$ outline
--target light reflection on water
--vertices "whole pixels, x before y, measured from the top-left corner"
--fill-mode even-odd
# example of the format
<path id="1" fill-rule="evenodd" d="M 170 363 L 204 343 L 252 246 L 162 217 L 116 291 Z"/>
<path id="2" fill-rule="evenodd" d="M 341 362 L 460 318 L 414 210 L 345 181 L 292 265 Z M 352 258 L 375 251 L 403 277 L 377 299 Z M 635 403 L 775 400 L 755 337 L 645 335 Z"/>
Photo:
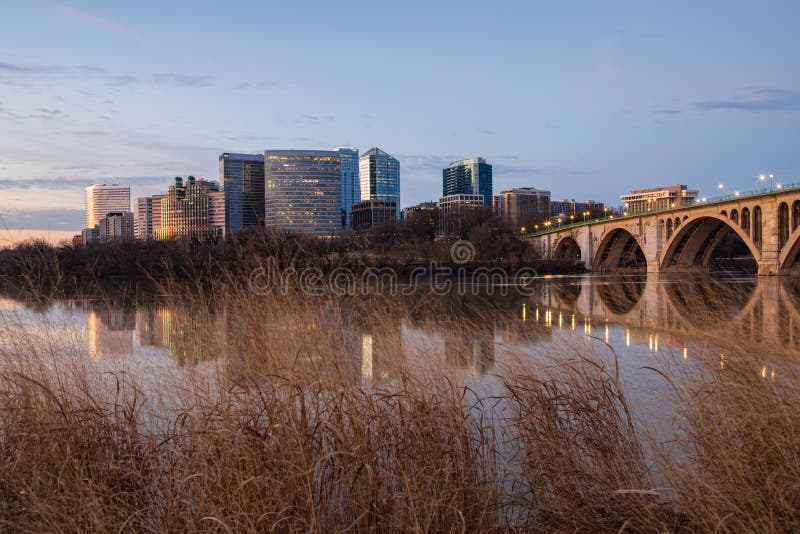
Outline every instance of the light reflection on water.
<path id="1" fill-rule="evenodd" d="M 497 362 L 505 362 L 511 352 L 537 358 L 541 355 L 615 352 L 624 367 L 641 367 L 648 358 L 669 353 L 686 362 L 711 350 L 723 355 L 726 345 L 770 347 L 761 354 L 764 378 L 774 378 L 786 360 L 800 351 L 800 283 L 792 279 L 712 279 L 708 277 L 669 279 L 639 276 L 621 277 L 556 277 L 540 281 L 533 296 L 482 297 L 491 304 L 491 316 L 472 321 L 471 312 L 475 305 L 443 298 L 432 317 L 401 316 L 376 330 L 364 318 L 355 317 L 343 322 L 351 325 L 342 337 L 353 356 L 356 375 L 365 383 L 390 379 L 393 371 L 383 353 L 402 347 L 403 360 L 432 362 L 473 375 L 491 374 Z M 14 300 L 4 299 L 0 301 L 0 346 L 13 342 L 13 332 L 25 328 L 27 344 L 53 336 L 71 350 L 84 352 L 93 360 L 121 361 L 140 358 L 161 358 L 177 368 L 191 367 L 226 356 L 230 326 L 234 320 L 224 308 L 217 310 L 189 308 L 163 303 L 131 307 L 112 300 L 59 302 L 43 310 L 31 309 Z"/>

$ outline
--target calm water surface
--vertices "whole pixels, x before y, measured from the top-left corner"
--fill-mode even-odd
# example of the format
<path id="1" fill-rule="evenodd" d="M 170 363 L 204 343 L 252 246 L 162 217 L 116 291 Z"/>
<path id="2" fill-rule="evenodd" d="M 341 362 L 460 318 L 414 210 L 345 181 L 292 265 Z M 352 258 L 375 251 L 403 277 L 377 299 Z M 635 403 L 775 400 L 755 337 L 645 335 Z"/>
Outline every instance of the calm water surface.
<path id="1" fill-rule="evenodd" d="M 492 391 L 513 360 L 543 366 L 584 354 L 617 360 L 625 388 L 633 403 L 667 426 L 668 413 L 660 407 L 667 389 L 663 379 L 648 367 L 670 368 L 692 376 L 696 362 L 712 360 L 724 368 L 727 359 L 747 354 L 764 380 L 779 380 L 782 372 L 795 372 L 800 353 L 800 279 L 713 278 L 708 276 L 685 278 L 576 276 L 541 279 L 535 288 L 535 295 L 484 295 L 468 301 L 436 297 L 435 312 L 419 318 L 406 315 L 372 330 L 368 321 L 351 318 L 343 337 L 351 362 L 350 375 L 365 385 L 391 381 L 396 369 L 384 353 L 401 347 L 405 361 L 450 370 L 471 384 Z M 232 318 L 223 310 L 212 311 L 181 307 L 168 302 L 130 307 L 113 300 L 66 300 L 38 310 L 9 299 L 0 300 L 0 349 L 11 355 L 44 349 L 56 359 L 59 352 L 82 355 L 103 369 L 126 369 L 145 384 L 157 385 L 167 376 L 211 370 L 232 351 L 231 335 L 240 343 L 242 332 L 231 333 Z M 476 309 L 483 310 L 478 320 L 472 320 Z"/>

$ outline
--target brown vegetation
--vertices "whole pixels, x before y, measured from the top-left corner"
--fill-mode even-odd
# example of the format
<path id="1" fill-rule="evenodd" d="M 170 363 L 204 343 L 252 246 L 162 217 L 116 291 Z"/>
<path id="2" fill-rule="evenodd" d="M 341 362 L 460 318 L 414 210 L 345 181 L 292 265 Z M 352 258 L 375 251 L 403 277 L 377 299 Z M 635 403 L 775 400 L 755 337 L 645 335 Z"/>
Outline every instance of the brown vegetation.
<path id="1" fill-rule="evenodd" d="M 6 323 L 0 332 L 0 522 L 4 531 L 257 531 L 541 531 L 796 531 L 800 526 L 800 385 L 792 374 L 763 379 L 745 356 L 730 354 L 722 368 L 715 357 L 702 367 L 703 381 L 661 371 L 679 400 L 676 424 L 686 431 L 680 459 L 638 429 L 613 358 L 572 356 L 548 366 L 522 362 L 495 371 L 501 378 L 499 389 L 487 393 L 435 361 L 409 362 L 400 341 L 387 334 L 380 348 L 381 377 L 364 384 L 360 356 L 350 336 L 364 324 L 389 333 L 397 319 L 439 314 L 424 298 L 402 304 L 390 298 L 313 298 L 300 294 L 256 296 L 232 281 L 192 288 L 163 287 L 194 309 L 224 308 L 228 351 L 211 370 L 158 378 L 157 386 L 144 386 L 133 372 L 102 370 L 79 353 L 66 354 L 53 333 L 36 343 L 23 326 Z M 453 328 L 469 332 L 476 324 L 456 313 Z M 498 314 L 488 303 L 480 302 L 484 314 Z M 220 333 L 205 329 L 206 342 Z"/>

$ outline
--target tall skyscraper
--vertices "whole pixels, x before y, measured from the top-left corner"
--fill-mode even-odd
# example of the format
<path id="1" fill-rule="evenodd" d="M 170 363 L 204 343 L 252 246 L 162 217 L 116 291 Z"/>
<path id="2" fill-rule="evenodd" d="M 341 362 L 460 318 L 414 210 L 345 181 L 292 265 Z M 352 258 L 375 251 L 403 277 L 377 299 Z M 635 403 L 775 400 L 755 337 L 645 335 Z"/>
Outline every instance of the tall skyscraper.
<path id="1" fill-rule="evenodd" d="M 550 218 L 550 191 L 539 190 L 531 187 L 508 189 L 500 191 L 500 215 L 503 221 L 512 231 L 522 233 L 528 230 L 533 230 L 534 225 Z"/>
<path id="2" fill-rule="evenodd" d="M 342 207 L 341 176 L 341 162 L 339 153 L 335 151 L 295 150 L 266 150 L 265 155 L 265 220 L 266 226 L 288 231 L 308 234 L 320 237 L 331 237 L 339 235 L 342 231 L 341 214 Z"/>
<path id="3" fill-rule="evenodd" d="M 359 170 L 359 153 L 358 149 L 351 147 L 340 147 L 336 149 L 339 154 L 341 165 L 341 185 L 342 207 L 342 225 L 348 227 L 352 224 L 351 220 L 352 206 L 360 201 Z"/>
<path id="4" fill-rule="evenodd" d="M 229 230 L 237 230 L 264 225 L 264 157 L 260 154 L 253 155 L 249 154 L 224 153 L 219 156 L 219 179 L 223 187 L 225 210 L 225 228 Z"/>
<path id="5" fill-rule="evenodd" d="M 94 184 L 85 187 L 85 228 L 92 228 L 97 225 L 101 218 L 111 212 L 131 211 L 130 189 L 130 185 L 120 185 Z"/>
<path id="6" fill-rule="evenodd" d="M 394 201 L 396 206 L 396 219 L 400 219 L 400 166 L 398 160 L 379 148 L 372 148 L 363 154 L 359 159 L 360 201 L 379 200 Z"/>
<path id="7" fill-rule="evenodd" d="M 492 166 L 486 163 L 485 158 L 477 157 L 453 162 L 443 170 L 443 196 L 456 195 L 483 195 L 483 203 L 487 206 L 492 206 Z"/>

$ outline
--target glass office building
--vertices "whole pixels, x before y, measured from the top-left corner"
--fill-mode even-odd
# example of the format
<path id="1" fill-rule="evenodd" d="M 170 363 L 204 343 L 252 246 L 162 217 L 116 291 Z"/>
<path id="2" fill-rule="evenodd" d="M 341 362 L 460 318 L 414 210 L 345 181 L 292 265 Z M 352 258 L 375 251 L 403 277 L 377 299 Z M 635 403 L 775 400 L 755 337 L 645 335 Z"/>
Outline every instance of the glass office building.
<path id="1" fill-rule="evenodd" d="M 342 206 L 341 178 L 341 161 L 338 151 L 294 150 L 266 150 L 265 155 L 265 220 L 266 226 L 288 231 L 307 234 L 319 237 L 332 237 L 342 234 L 341 214 Z"/>
<path id="2" fill-rule="evenodd" d="M 221 225 L 224 220 L 224 214 L 215 215 L 215 210 L 224 210 L 224 204 L 220 202 L 214 202 L 211 195 L 216 193 L 221 200 L 221 194 L 216 183 L 203 180 L 196 180 L 193 176 L 189 176 L 185 184 L 181 177 L 176 177 L 174 185 L 169 186 L 167 195 L 159 197 L 160 207 L 160 219 L 158 225 L 153 228 L 155 240 L 183 239 L 187 238 L 195 241 L 216 240 L 223 236 L 224 229 Z"/>
<path id="3" fill-rule="evenodd" d="M 359 172 L 359 153 L 358 149 L 351 147 L 341 147 L 337 149 L 339 155 L 341 164 L 342 226 L 349 227 L 352 225 L 351 216 L 352 210 L 352 206 L 360 201 Z"/>
<path id="4" fill-rule="evenodd" d="M 443 170 L 443 196 L 456 195 L 483 195 L 483 203 L 488 206 L 492 206 L 492 166 L 486 163 L 484 158 L 478 157 L 453 162 Z"/>
<path id="5" fill-rule="evenodd" d="M 223 185 L 225 208 L 225 230 L 237 230 L 264 225 L 264 192 L 265 184 L 263 155 L 240 154 L 236 153 L 224 153 L 219 156 L 219 181 Z"/>
<path id="6" fill-rule="evenodd" d="M 396 219 L 400 219 L 400 166 L 398 160 L 379 148 L 372 148 L 362 155 L 359 160 L 360 201 L 379 200 L 394 201 L 396 206 Z"/>

